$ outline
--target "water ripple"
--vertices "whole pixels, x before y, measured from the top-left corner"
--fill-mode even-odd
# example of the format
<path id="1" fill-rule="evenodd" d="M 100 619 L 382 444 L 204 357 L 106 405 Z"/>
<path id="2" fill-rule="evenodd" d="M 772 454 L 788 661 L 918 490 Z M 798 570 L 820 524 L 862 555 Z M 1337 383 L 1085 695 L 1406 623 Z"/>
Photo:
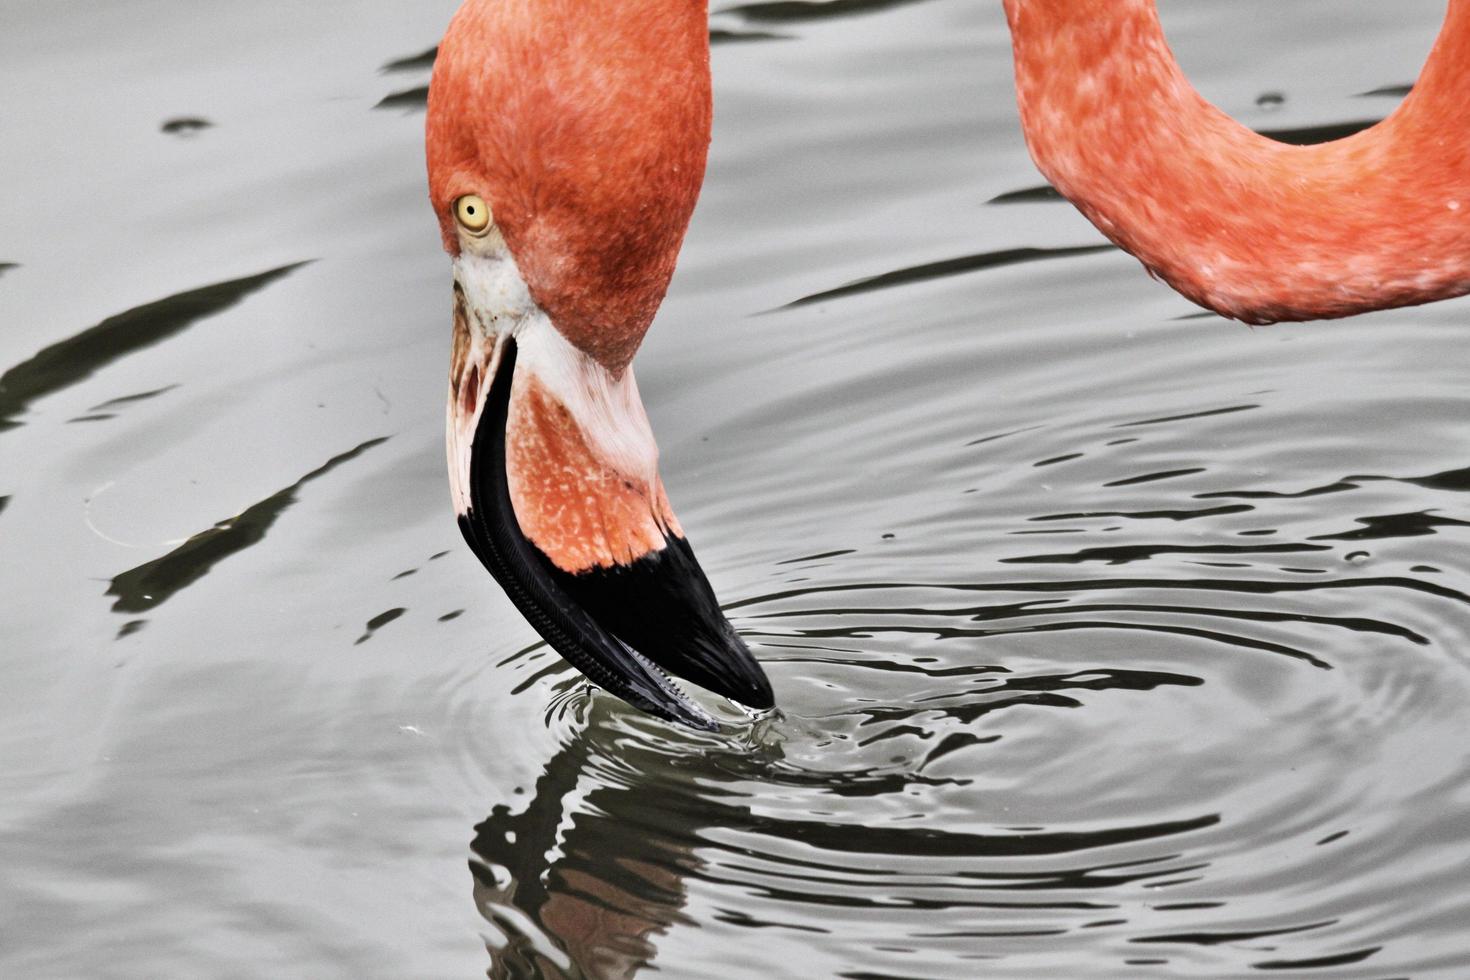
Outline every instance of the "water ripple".
<path id="1" fill-rule="evenodd" d="M 777 309 L 792 309 L 832 299 L 1004 266 L 1085 255 L 1114 250 L 1116 246 L 1105 244 L 1051 248 L 1023 247 L 993 251 L 910 266 L 863 278 L 790 301 Z"/>

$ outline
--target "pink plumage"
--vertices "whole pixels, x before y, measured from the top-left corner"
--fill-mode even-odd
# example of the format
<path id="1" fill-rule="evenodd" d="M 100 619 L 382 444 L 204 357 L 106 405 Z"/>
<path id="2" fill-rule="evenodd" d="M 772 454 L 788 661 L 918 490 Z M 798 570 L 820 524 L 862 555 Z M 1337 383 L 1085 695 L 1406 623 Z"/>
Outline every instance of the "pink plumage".
<path id="1" fill-rule="evenodd" d="M 1470 292 L 1470 0 L 1451 0 L 1445 25 L 1413 92 L 1389 118 L 1363 132 L 1319 146 L 1288 146 L 1252 132 L 1204 100 L 1186 80 L 1167 46 L 1153 0 L 1004 0 L 1013 38 L 1018 101 L 1028 146 L 1038 167 L 1101 231 L 1186 297 L 1224 315 L 1253 323 L 1340 317 L 1375 309 L 1423 303 Z"/>

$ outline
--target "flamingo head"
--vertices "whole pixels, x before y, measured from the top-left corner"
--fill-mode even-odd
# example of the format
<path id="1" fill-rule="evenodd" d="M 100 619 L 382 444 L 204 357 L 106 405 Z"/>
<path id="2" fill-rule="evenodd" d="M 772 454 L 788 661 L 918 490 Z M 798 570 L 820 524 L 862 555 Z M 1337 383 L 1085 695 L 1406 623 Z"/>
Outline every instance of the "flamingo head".
<path id="1" fill-rule="evenodd" d="M 666 676 L 671 673 L 752 708 L 773 706 L 770 682 L 725 618 L 669 504 L 658 471 L 658 453 L 634 378 L 631 361 L 667 289 L 704 172 L 711 120 L 706 12 L 701 0 L 466 0 L 440 46 L 430 89 L 426 131 L 430 195 L 454 269 L 453 338 L 447 429 L 451 489 L 460 525 L 470 545 L 531 623 L 557 651 L 598 685 L 656 716 L 703 728 L 714 728 L 713 719 Z"/>

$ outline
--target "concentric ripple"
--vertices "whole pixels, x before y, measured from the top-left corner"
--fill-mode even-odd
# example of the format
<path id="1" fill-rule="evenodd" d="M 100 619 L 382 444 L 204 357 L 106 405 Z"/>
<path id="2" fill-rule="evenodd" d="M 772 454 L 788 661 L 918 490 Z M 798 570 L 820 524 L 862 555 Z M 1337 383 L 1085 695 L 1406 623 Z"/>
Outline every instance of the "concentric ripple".
<path id="1" fill-rule="evenodd" d="M 849 582 L 782 591 L 740 602 L 733 617 L 773 674 L 786 714 L 706 739 L 649 724 L 562 674 L 559 750 L 526 797 L 496 808 L 475 831 L 476 900 L 497 931 L 496 976 L 579 968 L 592 976 L 632 975 L 690 920 L 727 932 L 749 930 L 734 963 L 778 972 L 784 956 L 800 955 L 812 975 L 961 976 L 970 962 L 978 975 L 1039 976 L 1095 963 L 1089 976 L 1134 976 L 1147 965 L 1173 976 L 1227 977 L 1267 970 L 1373 969 L 1384 948 L 1447 913 L 1403 898 L 1417 892 L 1452 893 L 1459 871 L 1427 860 L 1425 842 L 1464 852 L 1470 827 L 1442 807 L 1463 778 L 1466 756 L 1458 742 L 1470 687 L 1415 629 L 1371 618 L 1294 612 L 1334 601 L 1390 607 L 1402 584 L 1365 578 L 1300 587 L 1249 579 L 1179 581 L 1101 580 L 923 585 Z M 1428 968 L 1453 950 L 1396 948 L 1395 965 Z"/>

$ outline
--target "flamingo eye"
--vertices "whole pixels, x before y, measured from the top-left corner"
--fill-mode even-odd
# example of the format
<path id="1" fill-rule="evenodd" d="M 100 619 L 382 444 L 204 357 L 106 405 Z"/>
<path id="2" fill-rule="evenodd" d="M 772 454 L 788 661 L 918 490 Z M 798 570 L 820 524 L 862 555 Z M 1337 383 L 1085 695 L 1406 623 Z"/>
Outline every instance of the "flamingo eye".
<path id="1" fill-rule="evenodd" d="M 477 195 L 470 194 L 459 197 L 454 203 L 454 210 L 457 221 L 468 233 L 478 236 L 485 234 L 490 225 L 491 217 L 490 209 L 484 199 Z"/>

